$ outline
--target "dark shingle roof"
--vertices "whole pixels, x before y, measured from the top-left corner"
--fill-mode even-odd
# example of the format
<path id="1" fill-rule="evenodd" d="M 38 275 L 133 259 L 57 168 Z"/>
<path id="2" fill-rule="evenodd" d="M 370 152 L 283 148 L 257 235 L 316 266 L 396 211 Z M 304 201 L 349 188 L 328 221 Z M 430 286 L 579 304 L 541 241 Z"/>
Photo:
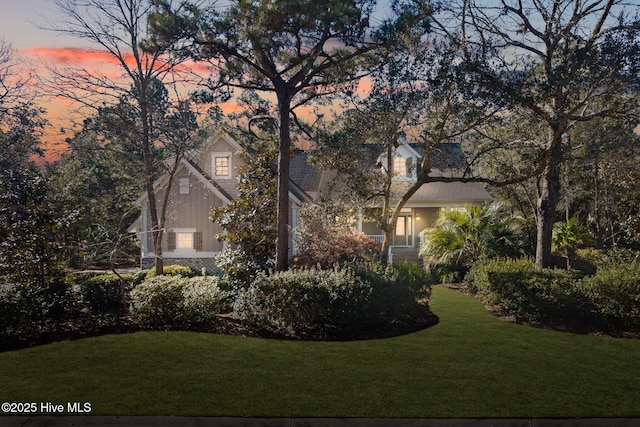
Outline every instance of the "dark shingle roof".
<path id="1" fill-rule="evenodd" d="M 460 144 L 458 143 L 440 143 L 430 154 L 430 162 L 432 169 L 465 169 L 467 166 L 467 160 Z M 409 144 L 421 155 L 425 154 L 423 149 L 419 146 L 420 151 L 419 152 L 413 144 Z"/>
<path id="2" fill-rule="evenodd" d="M 411 199 L 413 201 L 427 200 L 456 201 L 484 201 L 492 199 L 482 183 L 465 183 L 455 182 L 451 183 L 437 182 L 432 182 L 423 185 Z M 333 171 L 328 171 L 317 168 L 309 163 L 309 152 L 301 151 L 292 158 L 290 165 L 290 180 L 309 197 L 315 198 L 331 179 L 338 175 Z M 430 153 L 431 168 L 447 175 L 455 175 L 455 173 L 448 173 L 447 170 L 455 170 L 459 171 L 465 169 L 468 165 L 460 143 L 441 143 Z M 365 167 L 374 167 L 383 149 L 383 145 L 371 144 L 363 145 Z M 425 152 L 420 144 L 410 144 L 411 148 L 422 156 Z"/>

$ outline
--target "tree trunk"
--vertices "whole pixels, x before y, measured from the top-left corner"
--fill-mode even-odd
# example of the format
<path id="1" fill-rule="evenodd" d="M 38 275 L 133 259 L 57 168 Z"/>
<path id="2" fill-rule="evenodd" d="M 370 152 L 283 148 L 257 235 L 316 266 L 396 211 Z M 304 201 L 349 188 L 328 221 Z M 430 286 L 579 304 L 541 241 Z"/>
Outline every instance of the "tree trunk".
<path id="1" fill-rule="evenodd" d="M 157 202 L 154 185 L 154 171 L 152 151 L 153 150 L 149 120 L 150 111 L 146 96 L 147 88 L 141 81 L 137 85 L 141 96 L 139 101 L 142 130 L 141 134 L 143 153 L 143 170 L 146 189 L 148 199 L 155 258 L 155 275 L 163 275 L 163 264 L 162 243 L 163 231 L 158 217 Z"/>
<path id="2" fill-rule="evenodd" d="M 594 245 L 596 249 L 602 249 L 604 240 L 602 230 L 601 224 L 600 201 L 600 181 L 599 176 L 600 172 L 599 161 L 599 156 L 597 152 L 594 159 L 593 189 L 594 199 L 593 203 L 594 215 Z"/>
<path id="3" fill-rule="evenodd" d="M 535 265 L 537 269 L 550 267 L 553 265 L 552 254 L 552 234 L 561 182 L 560 169 L 560 165 L 562 161 L 562 155 L 561 134 L 558 132 L 553 132 L 552 148 L 550 150 L 550 156 L 541 178 L 541 193 L 537 205 L 537 229 L 536 250 Z"/>
<path id="4" fill-rule="evenodd" d="M 384 231 L 384 239 L 381 247 L 380 260 L 381 264 L 384 266 L 388 265 L 389 261 L 389 251 L 393 241 L 393 236 L 395 228 L 394 226 L 382 231 Z"/>
<path id="5" fill-rule="evenodd" d="M 278 95 L 279 133 L 278 179 L 277 202 L 277 229 L 276 252 L 276 271 L 284 271 L 288 269 L 289 246 L 289 178 L 290 156 L 291 147 L 290 124 L 290 99 L 288 95 Z"/>

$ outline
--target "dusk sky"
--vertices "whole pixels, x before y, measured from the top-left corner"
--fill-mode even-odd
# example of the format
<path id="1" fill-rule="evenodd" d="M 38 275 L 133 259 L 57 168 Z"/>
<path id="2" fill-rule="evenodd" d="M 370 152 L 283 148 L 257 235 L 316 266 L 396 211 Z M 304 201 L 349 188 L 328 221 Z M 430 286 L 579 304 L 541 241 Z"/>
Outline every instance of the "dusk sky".
<path id="1" fill-rule="evenodd" d="M 39 28 L 47 26 L 47 22 L 56 22 L 57 8 L 51 0 L 1 0 L 2 6 L 0 13 L 0 36 L 16 50 L 26 71 L 30 68 L 41 69 L 43 63 L 56 63 L 70 59 L 69 52 L 80 53 L 76 50 L 69 50 L 69 48 L 82 48 L 82 42 L 76 39 Z M 48 111 L 47 117 L 51 123 L 50 127 L 46 129 L 44 139 L 48 158 L 55 158 L 67 148 L 63 140 L 72 134 L 68 132 L 61 133 L 61 129 L 68 125 L 68 106 L 62 102 L 53 102 L 47 99 L 42 99 L 42 104 Z"/>
<path id="2" fill-rule="evenodd" d="M 121 69 L 114 65 L 114 57 L 94 50 L 96 46 L 72 37 L 44 29 L 53 24 L 59 25 L 62 19 L 53 0 L 0 0 L 2 7 L 0 11 L 0 36 L 15 49 L 25 73 L 34 70 L 44 78 L 48 75 L 46 65 L 59 67 L 65 64 L 76 64 L 90 70 L 96 70 L 115 79 L 120 75 Z M 53 160 L 68 149 L 64 139 L 73 136 L 73 123 L 80 123 L 83 116 L 79 116 L 75 105 L 64 99 L 52 99 L 42 96 L 39 103 L 47 110 L 47 118 L 50 124 L 42 138 L 47 160 Z"/>
<path id="3" fill-rule="evenodd" d="M 2 7 L 0 11 L 0 36 L 15 49 L 25 73 L 34 68 L 42 77 L 47 75 L 44 64 L 59 66 L 68 63 L 81 65 L 88 69 L 100 70 L 102 72 L 120 73 L 119 67 L 109 67 L 114 58 L 86 48 L 91 46 L 85 41 L 44 29 L 50 24 L 60 24 L 61 18 L 53 0 L 0 0 Z M 47 160 L 54 160 L 68 148 L 64 140 L 73 135 L 72 122 L 80 123 L 83 116 L 78 116 L 74 107 L 66 100 L 61 99 L 53 100 L 42 96 L 41 104 L 47 111 L 47 118 L 50 124 L 42 138 Z M 223 106 L 223 110 L 233 110 L 238 106 L 232 100 Z"/>
<path id="4" fill-rule="evenodd" d="M 50 0 L 3 0 L 0 15 L 0 31 L 4 39 L 12 44 L 15 49 L 20 49 L 38 46 L 62 46 L 69 41 L 54 35 L 50 32 L 38 29 L 38 25 L 44 25 L 49 18 L 55 15 L 55 7 Z"/>

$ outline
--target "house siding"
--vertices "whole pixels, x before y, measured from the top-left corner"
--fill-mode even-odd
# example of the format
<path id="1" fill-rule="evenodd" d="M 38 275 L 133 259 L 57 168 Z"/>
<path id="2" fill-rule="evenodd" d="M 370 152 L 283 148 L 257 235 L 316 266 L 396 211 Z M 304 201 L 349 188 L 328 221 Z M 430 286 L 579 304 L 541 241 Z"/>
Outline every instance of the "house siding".
<path id="1" fill-rule="evenodd" d="M 216 178 L 216 184 L 232 197 L 237 197 L 237 192 L 236 187 L 237 183 L 238 167 L 243 164 L 243 160 L 237 151 L 237 148 L 230 144 L 223 136 L 215 139 L 207 148 L 197 155 L 194 162 L 200 166 L 204 172 L 206 176 L 213 177 L 215 176 L 213 168 L 213 153 L 231 153 L 231 177 L 223 179 Z"/>
<path id="2" fill-rule="evenodd" d="M 167 207 L 167 214 L 162 245 L 163 253 L 168 252 L 168 233 L 175 229 L 194 229 L 202 234 L 202 252 L 218 252 L 222 250 L 223 244 L 214 237 L 221 229 L 219 225 L 213 223 L 209 218 L 209 213 L 212 207 L 218 207 L 223 205 L 222 201 L 217 197 L 202 183 L 185 168 L 181 168 L 174 179 Z M 189 194 L 180 194 L 179 182 L 180 178 L 189 178 Z M 153 234 L 147 233 L 147 247 L 153 252 Z M 156 195 L 159 205 L 166 191 L 162 188 Z M 148 224 L 152 224 L 147 209 Z"/>

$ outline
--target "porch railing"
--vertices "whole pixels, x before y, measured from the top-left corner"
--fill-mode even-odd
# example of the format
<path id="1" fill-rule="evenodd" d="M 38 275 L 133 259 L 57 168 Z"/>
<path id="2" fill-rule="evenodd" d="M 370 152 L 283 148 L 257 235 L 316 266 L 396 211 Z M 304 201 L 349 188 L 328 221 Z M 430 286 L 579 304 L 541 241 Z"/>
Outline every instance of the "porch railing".
<path id="1" fill-rule="evenodd" d="M 375 242 L 379 244 L 382 244 L 384 240 L 385 235 L 368 235 L 368 237 L 372 238 L 374 241 Z"/>
<path id="2" fill-rule="evenodd" d="M 368 235 L 368 237 L 372 238 L 374 241 L 375 242 L 379 244 L 382 244 L 384 240 L 384 235 Z M 418 238 L 419 247 L 421 247 L 423 245 L 424 241 L 424 237 L 423 235 L 419 235 Z"/>

